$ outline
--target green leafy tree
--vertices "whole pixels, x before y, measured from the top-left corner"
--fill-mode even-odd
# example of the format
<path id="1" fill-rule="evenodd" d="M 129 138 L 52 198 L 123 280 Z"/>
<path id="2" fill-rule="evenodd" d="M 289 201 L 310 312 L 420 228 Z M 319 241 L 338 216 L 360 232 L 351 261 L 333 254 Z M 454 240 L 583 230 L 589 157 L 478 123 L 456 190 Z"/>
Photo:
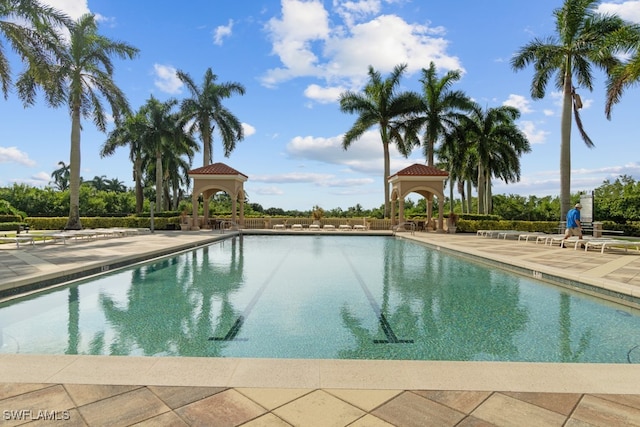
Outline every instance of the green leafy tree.
<path id="1" fill-rule="evenodd" d="M 640 32 L 637 26 L 628 26 L 615 33 L 610 39 L 610 43 L 624 50 L 634 52 L 632 56 L 626 61 L 618 65 L 611 71 L 607 84 L 607 97 L 605 107 L 605 115 L 610 119 L 613 106 L 619 102 L 625 89 L 636 84 L 640 81 Z"/>
<path id="2" fill-rule="evenodd" d="M 572 123 L 571 113 L 573 112 L 577 128 L 583 140 L 588 147 L 593 147 L 594 143 L 584 129 L 579 113 L 582 103 L 576 91 L 577 86 L 593 91 L 593 67 L 601 68 L 609 75 L 621 62 L 616 55 L 618 46 L 624 47 L 627 43 L 623 40 L 616 40 L 615 36 L 624 34 L 623 30 L 627 25 L 623 20 L 616 16 L 602 14 L 597 12 L 599 0 L 564 0 L 562 7 L 557 9 L 553 13 L 556 25 L 556 34 L 545 39 L 536 38 L 518 50 L 510 62 L 514 70 L 520 70 L 529 65 L 534 65 L 534 74 L 531 86 L 531 95 L 534 100 L 544 98 L 549 80 L 555 75 L 555 87 L 562 91 L 561 139 L 560 158 L 560 182 L 561 218 L 570 208 L 571 203 L 570 184 L 571 162 L 570 152 Z"/>
<path id="3" fill-rule="evenodd" d="M 135 114 L 129 115 L 114 128 L 109 134 L 106 141 L 101 148 L 100 155 L 102 157 L 110 156 L 114 154 L 116 149 L 120 147 L 129 147 L 129 158 L 133 165 L 133 176 L 135 183 L 136 205 L 135 210 L 138 214 L 142 212 L 144 199 L 143 186 L 144 155 L 143 150 L 143 136 L 146 129 L 146 119 L 143 112 L 139 111 Z"/>
<path id="4" fill-rule="evenodd" d="M 70 175 L 70 197 L 69 216 L 65 229 L 81 229 L 79 210 L 80 197 L 81 133 L 81 118 L 90 118 L 100 131 L 106 132 L 107 114 L 103 105 L 103 97 L 108 102 L 112 115 L 117 122 L 123 114 L 129 112 L 129 104 L 124 94 L 113 80 L 114 66 L 111 58 L 132 59 L 137 55 L 138 49 L 126 43 L 112 40 L 98 33 L 98 28 L 94 15 L 86 14 L 79 18 L 70 29 L 70 41 L 58 51 L 57 64 L 48 76 L 48 80 L 44 88 L 45 96 L 49 104 L 55 107 L 65 104 L 69 109 L 71 118 Z M 32 74 L 20 79 L 17 84 L 22 99 L 34 99 L 37 81 Z"/>
<path id="5" fill-rule="evenodd" d="M 52 172 L 51 176 L 54 184 L 57 189 L 63 191 L 69 189 L 70 173 L 70 166 L 66 164 L 63 160 L 57 163 L 61 167 Z"/>
<path id="6" fill-rule="evenodd" d="M 520 179 L 520 164 L 519 159 L 522 154 L 530 151 L 530 145 L 526 137 L 514 122 L 520 117 L 519 110 L 513 107 L 505 106 L 483 109 L 478 106 L 470 115 L 463 120 L 463 132 L 477 160 L 478 180 L 478 213 L 491 213 L 491 177 L 496 176 L 507 182 L 514 182 Z"/>
<path id="7" fill-rule="evenodd" d="M 389 218 L 390 212 L 389 189 L 388 178 L 390 174 L 390 161 L 389 144 L 395 143 L 400 153 L 406 156 L 410 153 L 410 145 L 405 143 L 402 134 L 403 126 L 408 116 L 419 108 L 420 102 L 419 96 L 412 92 L 399 92 L 398 89 L 402 75 L 407 68 L 406 64 L 396 66 L 390 75 L 386 79 L 382 79 L 381 74 L 369 66 L 368 75 L 369 79 L 361 93 L 349 91 L 341 93 L 339 99 L 341 112 L 359 115 L 353 126 L 345 133 L 342 143 L 343 149 L 347 150 L 353 142 L 359 139 L 370 128 L 377 126 L 383 147 L 384 173 L 383 179 L 384 189 L 384 216 Z"/>
<path id="8" fill-rule="evenodd" d="M 41 84 L 46 80 L 49 69 L 59 50 L 61 37 L 58 30 L 64 27 L 70 27 L 73 23 L 65 14 L 36 0 L 0 0 L 0 83 L 4 97 L 7 98 L 12 83 L 11 68 L 4 50 L 3 38 L 9 44 L 27 66 L 21 77 L 25 76 L 36 84 Z M 26 104 L 33 104 L 34 97 L 21 97 Z"/>

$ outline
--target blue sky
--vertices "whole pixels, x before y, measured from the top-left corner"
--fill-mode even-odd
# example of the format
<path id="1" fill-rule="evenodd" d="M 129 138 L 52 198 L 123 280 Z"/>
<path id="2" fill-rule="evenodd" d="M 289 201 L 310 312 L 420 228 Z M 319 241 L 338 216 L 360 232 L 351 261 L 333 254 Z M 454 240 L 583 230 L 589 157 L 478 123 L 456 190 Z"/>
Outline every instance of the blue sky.
<path id="1" fill-rule="evenodd" d="M 99 17 L 101 34 L 130 43 L 142 51 L 137 59 L 117 63 L 115 79 L 136 110 L 152 95 L 162 100 L 189 96 L 175 76 L 175 70 L 187 71 L 198 85 L 209 66 L 222 82 L 239 82 L 245 86 L 247 94 L 229 99 L 225 104 L 245 124 L 245 137 L 228 159 L 224 157 L 219 135 L 214 136 L 213 162 L 223 162 L 249 176 L 245 187 L 250 202 L 267 207 L 306 210 L 317 204 L 326 209 L 361 205 L 365 208 L 379 207 L 383 202 L 382 146 L 375 128 L 345 151 L 341 147 L 342 134 L 352 126 L 356 116 L 340 113 L 337 96 L 345 90 L 361 90 L 369 64 L 385 76 L 399 63 L 408 63 L 408 71 L 402 81 L 402 89 L 420 91 L 420 70 L 434 60 L 440 72 L 460 68 L 464 76 L 456 86 L 487 108 L 506 104 L 518 107 L 523 112 L 518 124 L 532 143 L 532 152 L 521 157 L 522 180 L 512 185 L 494 181 L 494 193 L 546 196 L 559 194 L 560 97 L 551 84 L 544 99 L 533 101 L 528 94 L 533 70 L 511 71 L 510 56 L 534 38 L 555 34 L 552 11 L 562 5 L 562 0 L 539 0 L 532 2 L 505 0 L 468 1 L 368 0 L 284 0 L 228 1 L 192 0 L 180 4 L 166 0 L 150 2 L 115 0 L 45 0 L 75 18 L 90 11 Z M 574 129 L 572 145 L 572 192 L 589 191 L 625 173 L 640 180 L 637 115 L 640 110 L 639 87 L 628 89 L 609 122 L 604 115 L 604 75 L 596 70 L 594 92 L 578 88 L 585 107 L 581 112 L 584 125 L 597 147 L 588 149 Z M 0 100 L 0 186 L 9 186 L 16 182 L 46 187 L 59 161 L 69 162 L 70 118 L 67 109 L 49 109 L 41 97 L 35 106 L 25 109 L 13 92 L 7 100 Z M 81 175 L 88 180 L 96 176 L 116 177 L 132 188 L 132 169 L 126 148 L 103 160 L 98 153 L 106 137 L 87 121 L 83 122 Z M 601 2 L 601 9 L 640 24 L 640 1 Z M 425 163 L 418 147 L 407 160 L 392 150 L 391 173 L 414 163 Z M 23 66 L 9 54 L 14 74 Z M 203 165 L 200 152 L 192 167 Z"/>

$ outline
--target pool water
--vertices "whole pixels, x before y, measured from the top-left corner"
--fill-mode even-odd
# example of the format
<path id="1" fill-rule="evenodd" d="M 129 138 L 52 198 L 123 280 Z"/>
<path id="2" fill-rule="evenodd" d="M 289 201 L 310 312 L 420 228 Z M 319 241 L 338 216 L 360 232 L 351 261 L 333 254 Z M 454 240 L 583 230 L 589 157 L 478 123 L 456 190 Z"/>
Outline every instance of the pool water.
<path id="1" fill-rule="evenodd" d="M 184 253 L 0 304 L 0 353 L 83 354 L 168 356 L 442 360 L 635 363 L 640 362 L 640 311 L 598 299 L 448 255 L 408 240 L 389 237 L 355 236 L 306 236 L 238 236 Z"/>

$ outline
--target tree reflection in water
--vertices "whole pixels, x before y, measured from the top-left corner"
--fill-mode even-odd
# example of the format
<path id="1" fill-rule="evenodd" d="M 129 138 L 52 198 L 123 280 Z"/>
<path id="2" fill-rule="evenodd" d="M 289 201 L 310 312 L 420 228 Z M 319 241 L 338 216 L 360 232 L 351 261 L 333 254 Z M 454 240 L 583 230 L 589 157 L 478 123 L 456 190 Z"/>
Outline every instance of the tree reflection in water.
<path id="1" fill-rule="evenodd" d="M 509 282 L 503 275 L 498 275 L 469 263 L 460 264 L 449 258 L 442 258 L 439 253 L 417 246 L 386 244 L 385 249 L 383 282 L 381 300 L 383 313 L 393 327 L 396 336 L 415 340 L 412 344 L 379 344 L 382 329 L 372 332 L 362 326 L 362 321 L 354 317 L 346 306 L 342 310 L 343 322 L 355 337 L 357 343 L 354 349 L 342 350 L 340 358 L 369 358 L 380 359 L 397 358 L 433 360 L 461 360 L 492 359 L 509 360 L 518 356 L 518 347 L 513 343 L 514 336 L 525 328 L 528 318 L 527 311 L 520 306 L 518 287 Z M 397 300 L 394 305 L 390 304 L 391 299 Z M 422 251 L 418 256 L 414 251 Z M 405 347 L 398 351 L 397 346 Z"/>
<path id="2" fill-rule="evenodd" d="M 126 306 L 118 306 L 108 294 L 100 294 L 100 302 L 107 320 L 113 329 L 115 336 L 106 352 L 112 355 L 140 354 L 145 355 L 218 356 L 225 343 L 220 341 L 208 341 L 209 336 L 224 335 L 238 315 L 229 298 L 242 284 L 243 269 L 242 238 L 233 238 L 221 244 L 191 252 L 183 263 L 178 264 L 178 258 L 167 259 L 135 270 L 127 296 Z M 214 262 L 209 256 L 213 250 L 226 252 L 230 258 L 225 262 Z M 92 350 L 102 354 L 106 350 L 98 345 L 105 340 L 97 333 Z M 215 314 L 213 306 L 215 301 L 219 302 L 219 311 Z M 231 251 L 225 250 L 227 245 L 231 245 Z M 212 323 L 217 325 L 214 331 Z"/>

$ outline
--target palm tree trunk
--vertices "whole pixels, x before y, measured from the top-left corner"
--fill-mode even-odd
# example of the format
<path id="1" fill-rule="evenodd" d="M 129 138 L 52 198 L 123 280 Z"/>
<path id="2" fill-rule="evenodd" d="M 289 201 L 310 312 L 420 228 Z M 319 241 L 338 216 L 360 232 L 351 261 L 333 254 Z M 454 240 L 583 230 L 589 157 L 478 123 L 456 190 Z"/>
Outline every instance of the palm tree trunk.
<path id="1" fill-rule="evenodd" d="M 162 154 L 159 150 L 156 154 L 156 211 L 158 212 L 162 210 L 162 196 L 163 192 L 162 167 Z"/>
<path id="2" fill-rule="evenodd" d="M 486 213 L 488 214 L 492 214 L 492 191 L 491 176 L 488 174 L 486 181 Z"/>
<path id="3" fill-rule="evenodd" d="M 469 178 L 466 182 L 467 190 L 467 213 L 471 213 L 472 209 L 472 182 Z"/>
<path id="4" fill-rule="evenodd" d="M 390 192 L 388 180 L 390 173 L 390 158 L 388 141 L 386 133 L 386 129 L 381 128 L 382 139 L 383 143 L 384 161 L 384 198 L 385 196 L 384 205 L 384 218 L 390 218 Z"/>
<path id="5" fill-rule="evenodd" d="M 70 230 L 78 230 L 82 228 L 79 213 L 79 198 L 80 176 L 80 163 L 81 159 L 80 144 L 81 135 L 80 110 L 80 105 L 74 105 L 72 109 L 71 149 L 70 150 L 70 200 L 69 217 L 65 229 Z"/>
<path id="6" fill-rule="evenodd" d="M 572 84 L 570 71 L 571 67 L 569 62 L 564 80 L 562 116 L 561 121 L 561 137 L 560 160 L 560 194 L 561 210 L 560 214 L 561 221 L 564 220 L 566 214 L 570 208 L 570 190 L 571 186 L 570 182 L 571 176 L 571 134 L 572 120 L 571 116 L 572 110 Z"/>
<path id="7" fill-rule="evenodd" d="M 142 159 L 138 156 L 135 161 L 135 182 L 136 204 L 136 213 L 139 214 L 142 212 L 144 198 L 142 182 Z"/>
<path id="8" fill-rule="evenodd" d="M 478 165 L 478 214 L 485 214 L 485 191 L 486 187 L 485 186 L 485 177 L 484 168 L 481 162 Z"/>

